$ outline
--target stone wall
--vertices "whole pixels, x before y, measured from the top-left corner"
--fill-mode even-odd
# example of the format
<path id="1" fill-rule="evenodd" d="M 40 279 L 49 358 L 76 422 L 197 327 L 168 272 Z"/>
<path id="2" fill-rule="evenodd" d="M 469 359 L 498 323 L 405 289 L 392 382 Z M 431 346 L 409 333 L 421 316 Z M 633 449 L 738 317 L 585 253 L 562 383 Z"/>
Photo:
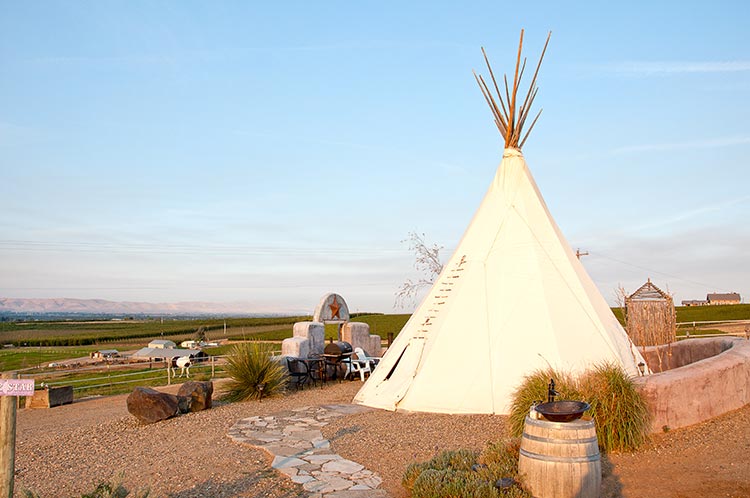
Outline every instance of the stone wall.
<path id="1" fill-rule="evenodd" d="M 734 344 L 733 339 L 721 337 L 716 338 L 684 340 L 667 345 L 639 348 L 650 369 L 655 373 L 682 367 L 719 354 L 732 348 Z"/>
<path id="2" fill-rule="evenodd" d="M 652 417 L 651 432 L 660 432 L 666 427 L 673 429 L 698 423 L 742 407 L 750 402 L 750 341 L 745 339 L 720 337 L 722 338 L 692 339 L 672 345 L 672 358 L 678 355 L 674 362 L 685 366 L 650 375 L 636 378 L 634 381 L 646 398 Z M 688 358 L 703 358 L 685 365 Z M 715 350 L 718 354 L 710 356 Z"/>

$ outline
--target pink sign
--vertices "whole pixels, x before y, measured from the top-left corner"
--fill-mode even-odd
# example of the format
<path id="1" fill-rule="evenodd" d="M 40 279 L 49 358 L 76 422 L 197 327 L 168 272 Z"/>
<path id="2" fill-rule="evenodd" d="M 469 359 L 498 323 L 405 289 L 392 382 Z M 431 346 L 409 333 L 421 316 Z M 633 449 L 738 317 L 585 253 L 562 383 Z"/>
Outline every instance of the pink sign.
<path id="1" fill-rule="evenodd" d="M 0 396 L 33 396 L 34 392 L 34 379 L 0 379 Z"/>

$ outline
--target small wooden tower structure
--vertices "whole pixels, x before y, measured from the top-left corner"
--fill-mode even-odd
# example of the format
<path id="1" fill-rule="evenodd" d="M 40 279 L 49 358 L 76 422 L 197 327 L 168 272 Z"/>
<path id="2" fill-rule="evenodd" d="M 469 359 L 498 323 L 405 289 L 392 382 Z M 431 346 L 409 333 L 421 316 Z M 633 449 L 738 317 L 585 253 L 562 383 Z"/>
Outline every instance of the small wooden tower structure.
<path id="1" fill-rule="evenodd" d="M 626 310 L 625 308 L 626 331 L 636 346 L 650 346 L 668 344 L 676 341 L 676 318 L 673 298 L 653 284 L 649 278 L 646 283 L 625 299 Z"/>

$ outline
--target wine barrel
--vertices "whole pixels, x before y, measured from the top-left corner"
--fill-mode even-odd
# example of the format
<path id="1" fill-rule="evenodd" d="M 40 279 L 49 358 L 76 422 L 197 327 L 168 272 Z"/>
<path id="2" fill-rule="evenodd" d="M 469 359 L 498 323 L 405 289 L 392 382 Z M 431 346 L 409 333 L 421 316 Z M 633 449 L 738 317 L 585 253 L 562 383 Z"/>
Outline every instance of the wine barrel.
<path id="1" fill-rule="evenodd" d="M 525 484 L 535 498 L 595 498 L 600 495 L 601 475 L 601 462 L 594 420 L 577 420 L 565 423 L 542 420 L 534 420 L 527 416 L 521 441 L 519 463 L 519 473 L 524 475 Z"/>

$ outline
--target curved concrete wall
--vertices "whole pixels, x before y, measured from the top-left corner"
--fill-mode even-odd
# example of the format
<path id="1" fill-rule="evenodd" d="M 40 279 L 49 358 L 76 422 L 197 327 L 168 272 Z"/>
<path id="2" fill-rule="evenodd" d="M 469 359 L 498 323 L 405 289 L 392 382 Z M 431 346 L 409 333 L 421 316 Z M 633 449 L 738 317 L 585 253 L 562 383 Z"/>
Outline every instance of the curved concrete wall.
<path id="1" fill-rule="evenodd" d="M 675 363 L 682 363 L 684 358 L 705 358 L 693 363 L 660 373 L 633 379 L 646 398 L 652 417 L 651 432 L 661 432 L 665 426 L 673 429 L 698 423 L 742 407 L 750 402 L 750 341 L 744 339 L 723 337 L 714 339 L 692 339 L 672 345 L 673 356 L 679 351 L 680 359 L 675 359 Z M 717 356 L 705 357 L 711 352 L 718 352 Z"/>

